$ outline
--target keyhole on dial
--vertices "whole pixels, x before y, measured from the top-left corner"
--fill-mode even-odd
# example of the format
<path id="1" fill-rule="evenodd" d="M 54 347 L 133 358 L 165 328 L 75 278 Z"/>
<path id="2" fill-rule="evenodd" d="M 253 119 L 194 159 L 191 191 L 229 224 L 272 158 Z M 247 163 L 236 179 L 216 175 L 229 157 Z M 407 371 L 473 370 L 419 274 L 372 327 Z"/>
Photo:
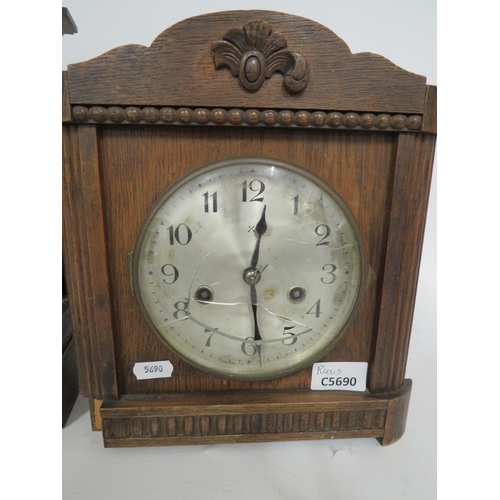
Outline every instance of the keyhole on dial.
<path id="1" fill-rule="evenodd" d="M 199 286 L 195 292 L 194 296 L 195 300 L 202 302 L 209 302 L 213 300 L 214 294 L 213 290 L 210 287 L 206 286 Z"/>
<path id="2" fill-rule="evenodd" d="M 288 293 L 288 298 L 291 303 L 296 304 L 301 302 L 305 299 L 306 295 L 306 291 L 304 288 L 296 286 L 291 288 Z"/>

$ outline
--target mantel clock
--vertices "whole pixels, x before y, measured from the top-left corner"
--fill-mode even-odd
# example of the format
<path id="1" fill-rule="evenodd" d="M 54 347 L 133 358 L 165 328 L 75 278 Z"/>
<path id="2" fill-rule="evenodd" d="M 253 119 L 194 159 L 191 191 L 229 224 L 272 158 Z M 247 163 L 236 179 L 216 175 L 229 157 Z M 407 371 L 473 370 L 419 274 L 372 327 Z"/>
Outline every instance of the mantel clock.
<path id="1" fill-rule="evenodd" d="M 360 437 L 377 437 L 383 445 L 394 443 L 404 432 L 411 387 L 405 371 L 436 137 L 436 88 L 380 56 L 368 53 L 352 54 L 343 41 L 325 27 L 304 18 L 268 11 L 229 11 L 190 18 L 162 32 L 150 46 L 122 45 L 90 61 L 69 66 L 63 74 L 64 252 L 81 392 L 90 399 L 94 429 L 102 430 L 105 446 L 116 447 Z"/>

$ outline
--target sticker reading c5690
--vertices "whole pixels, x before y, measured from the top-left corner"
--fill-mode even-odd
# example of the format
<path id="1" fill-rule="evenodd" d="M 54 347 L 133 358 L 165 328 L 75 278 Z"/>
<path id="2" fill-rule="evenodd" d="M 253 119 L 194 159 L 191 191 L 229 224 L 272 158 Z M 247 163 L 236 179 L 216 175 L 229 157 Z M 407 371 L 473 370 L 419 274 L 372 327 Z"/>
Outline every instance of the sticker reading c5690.
<path id="1" fill-rule="evenodd" d="M 312 368 L 311 390 L 338 390 L 357 391 L 364 392 L 366 389 L 366 381 L 368 364 L 365 362 L 326 362 L 322 363 L 315 363 Z"/>

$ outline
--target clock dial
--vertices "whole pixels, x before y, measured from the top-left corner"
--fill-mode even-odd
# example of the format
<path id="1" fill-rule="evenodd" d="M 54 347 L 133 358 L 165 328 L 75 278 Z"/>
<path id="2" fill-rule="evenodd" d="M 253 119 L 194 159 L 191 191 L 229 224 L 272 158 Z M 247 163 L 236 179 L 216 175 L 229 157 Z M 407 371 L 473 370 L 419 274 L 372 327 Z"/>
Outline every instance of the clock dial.
<path id="1" fill-rule="evenodd" d="M 354 218 L 338 195 L 322 181 L 298 167 L 269 159 L 239 158 L 211 164 L 188 175 L 170 187 L 153 206 L 142 227 L 134 254 L 134 289 L 140 305 L 155 332 L 181 358 L 200 369 L 224 377 L 253 380 L 281 376 L 305 367 L 323 356 L 343 334 L 352 320 L 360 301 L 364 270 L 361 240 Z"/>

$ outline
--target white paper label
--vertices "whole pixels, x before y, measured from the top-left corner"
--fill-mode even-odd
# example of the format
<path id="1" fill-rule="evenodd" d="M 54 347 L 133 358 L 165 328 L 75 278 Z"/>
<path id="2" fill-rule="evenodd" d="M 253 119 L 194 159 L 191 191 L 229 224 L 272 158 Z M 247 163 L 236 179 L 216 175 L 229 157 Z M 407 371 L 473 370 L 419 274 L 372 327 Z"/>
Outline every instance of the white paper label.
<path id="1" fill-rule="evenodd" d="M 368 362 L 325 362 L 323 363 L 315 363 L 312 369 L 311 390 L 333 390 L 362 391 L 366 391 L 366 383 Z"/>
<path id="2" fill-rule="evenodd" d="M 133 372 L 138 380 L 148 379 L 163 378 L 168 378 L 172 376 L 173 366 L 170 361 L 153 361 L 149 362 L 143 362 L 135 363 L 133 368 Z"/>

